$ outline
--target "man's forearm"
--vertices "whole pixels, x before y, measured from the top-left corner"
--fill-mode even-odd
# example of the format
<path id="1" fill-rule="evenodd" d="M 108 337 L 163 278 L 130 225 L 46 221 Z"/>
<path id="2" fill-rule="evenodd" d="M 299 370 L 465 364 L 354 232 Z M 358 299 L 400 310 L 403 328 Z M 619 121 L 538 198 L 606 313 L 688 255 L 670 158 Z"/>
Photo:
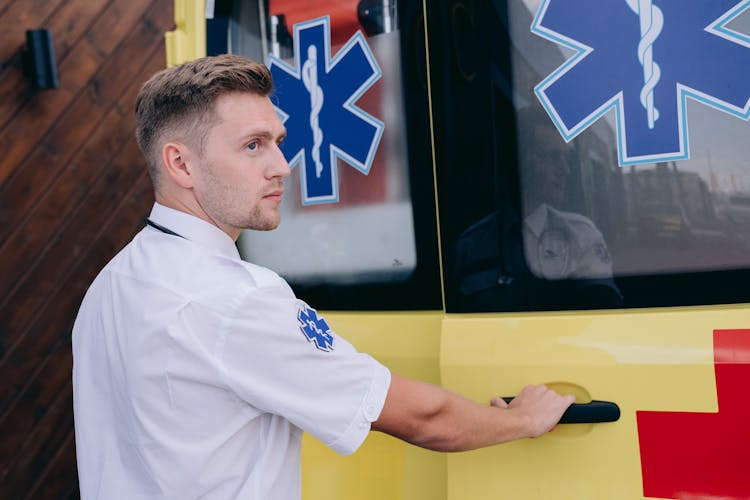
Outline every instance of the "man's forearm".
<path id="1" fill-rule="evenodd" d="M 528 437 L 527 424 L 517 410 L 496 408 L 478 403 L 445 390 L 445 402 L 440 412 L 427 419 L 418 427 L 413 440 L 406 440 L 418 446 L 438 451 L 446 451 L 450 452 L 471 450 L 522 438 Z"/>
<path id="2" fill-rule="evenodd" d="M 400 377 L 394 374 L 386 402 L 380 417 L 373 425 L 374 429 L 390 434 L 418 446 L 439 451 L 464 451 L 501 443 L 519 438 L 539 436 L 554 427 L 565 409 L 572 403 L 572 397 L 562 397 L 542 386 L 530 386 L 524 389 L 509 407 L 498 400 L 497 407 L 483 405 L 437 386 Z"/>

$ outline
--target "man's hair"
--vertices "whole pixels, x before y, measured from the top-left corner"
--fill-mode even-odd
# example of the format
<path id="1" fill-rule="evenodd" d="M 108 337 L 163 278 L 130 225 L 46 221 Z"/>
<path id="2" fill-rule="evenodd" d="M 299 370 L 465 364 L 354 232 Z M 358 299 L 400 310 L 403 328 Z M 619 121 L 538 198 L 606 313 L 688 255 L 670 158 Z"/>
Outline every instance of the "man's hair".
<path id="1" fill-rule="evenodd" d="M 139 147 L 146 159 L 149 173 L 156 187 L 159 178 L 160 146 L 167 140 L 175 139 L 186 141 L 202 156 L 208 131 L 217 121 L 214 104 L 219 96 L 236 92 L 246 92 L 265 97 L 273 90 L 270 71 L 262 64 L 238 55 L 221 55 L 201 58 L 162 70 L 151 77 L 140 89 L 135 105 L 136 123 L 136 137 Z"/>

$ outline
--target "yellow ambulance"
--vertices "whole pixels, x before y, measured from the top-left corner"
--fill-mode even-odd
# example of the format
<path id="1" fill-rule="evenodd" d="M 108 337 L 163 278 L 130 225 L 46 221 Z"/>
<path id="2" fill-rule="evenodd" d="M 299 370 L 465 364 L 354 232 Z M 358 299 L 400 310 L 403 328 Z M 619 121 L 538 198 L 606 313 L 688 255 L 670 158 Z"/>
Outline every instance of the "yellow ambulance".
<path id="1" fill-rule="evenodd" d="M 228 51 L 266 62 L 275 77 L 274 103 L 290 134 L 282 147 L 292 167 L 279 231 L 244 234 L 239 243 L 242 257 L 280 272 L 303 299 L 322 311 L 335 331 L 401 374 L 441 385 L 478 401 L 514 396 L 527 383 L 543 383 L 576 397 L 576 403 L 550 435 L 466 453 L 435 454 L 374 432 L 355 455 L 341 458 L 308 436 L 303 446 L 303 489 L 306 500 L 669 499 L 750 499 L 750 19 L 750 0 L 175 0 L 176 30 L 167 34 L 168 64 Z"/>

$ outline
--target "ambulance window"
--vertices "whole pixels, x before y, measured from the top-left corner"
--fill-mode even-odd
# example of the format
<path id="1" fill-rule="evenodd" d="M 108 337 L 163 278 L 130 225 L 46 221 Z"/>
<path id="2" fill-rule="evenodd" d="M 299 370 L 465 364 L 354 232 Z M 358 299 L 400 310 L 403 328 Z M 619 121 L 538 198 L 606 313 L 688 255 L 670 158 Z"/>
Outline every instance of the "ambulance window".
<path id="1" fill-rule="evenodd" d="M 697 88 L 675 107 L 679 95 L 660 86 L 634 110 L 617 104 L 618 95 L 599 86 L 629 81 L 627 70 L 636 70 L 634 90 L 617 88 L 625 96 L 640 95 L 645 71 L 639 62 L 607 62 L 577 55 L 572 38 L 575 34 L 591 43 L 608 34 L 586 28 L 593 25 L 574 20 L 562 1 L 512 0 L 466 5 L 465 28 L 447 40 L 432 29 L 443 18 L 449 27 L 457 24 L 456 10 L 442 15 L 436 5 L 430 39 L 454 52 L 457 65 L 441 67 L 436 55 L 430 61 L 445 72 L 433 100 L 444 99 L 453 119 L 435 125 L 439 137 L 454 138 L 464 130 L 479 136 L 476 146 L 456 152 L 449 145 L 437 151 L 439 196 L 448 311 L 507 311 L 579 309 L 732 303 L 750 301 L 750 288 L 745 285 L 750 273 L 750 129 L 746 116 L 747 91 L 736 99 L 737 106 L 719 103 L 711 91 L 728 99 L 736 97 L 703 73 L 727 69 L 720 78 L 749 80 L 750 71 L 733 63 L 722 66 L 720 54 L 700 72 L 682 70 Z M 750 12 L 730 21 L 717 45 L 750 65 Z M 671 145 L 668 140 L 638 139 L 635 124 L 640 114 L 657 129 L 672 120 L 675 138 L 685 130 L 685 144 Z M 684 60 L 669 60 L 666 48 L 652 61 L 660 64 L 663 87 Z M 686 13 L 677 9 L 661 12 L 675 27 Z M 623 17 L 631 16 L 636 30 L 639 16 L 622 1 Z M 471 164 L 473 189 L 460 179 Z M 470 207 L 456 190 L 472 193 Z M 599 71 L 598 76 L 585 79 L 585 71 Z M 690 64 L 697 67 L 703 62 L 696 55 Z M 567 30 L 563 38 L 552 29 Z"/>
<path id="2" fill-rule="evenodd" d="M 265 2 L 229 1 L 226 41 L 228 51 L 267 62 L 274 76 L 275 91 L 272 98 L 289 133 L 281 147 L 294 170 L 285 184 L 281 226 L 269 232 L 245 231 L 237 244 L 244 259 L 273 269 L 287 279 L 301 297 L 323 309 L 441 309 L 438 272 L 433 188 L 425 181 L 433 175 L 427 123 L 422 119 L 427 109 L 424 43 L 419 44 L 421 5 L 400 6 L 393 0 L 270 0 Z"/>

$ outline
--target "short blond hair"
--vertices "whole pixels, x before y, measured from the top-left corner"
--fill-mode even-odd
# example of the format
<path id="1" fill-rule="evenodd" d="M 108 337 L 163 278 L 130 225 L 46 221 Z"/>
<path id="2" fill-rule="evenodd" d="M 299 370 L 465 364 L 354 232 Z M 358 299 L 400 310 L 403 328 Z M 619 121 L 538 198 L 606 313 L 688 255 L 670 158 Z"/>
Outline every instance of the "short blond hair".
<path id="1" fill-rule="evenodd" d="M 187 141 L 196 148 L 199 154 L 203 153 L 207 132 L 218 121 L 213 107 L 216 99 L 222 95 L 237 92 L 245 92 L 267 97 L 273 89 L 271 74 L 265 65 L 241 56 L 224 54 L 224 55 L 200 58 L 157 72 L 141 87 L 135 104 L 136 126 L 136 139 L 147 163 L 149 173 L 156 187 L 159 178 L 160 146 L 167 136 Z"/>

